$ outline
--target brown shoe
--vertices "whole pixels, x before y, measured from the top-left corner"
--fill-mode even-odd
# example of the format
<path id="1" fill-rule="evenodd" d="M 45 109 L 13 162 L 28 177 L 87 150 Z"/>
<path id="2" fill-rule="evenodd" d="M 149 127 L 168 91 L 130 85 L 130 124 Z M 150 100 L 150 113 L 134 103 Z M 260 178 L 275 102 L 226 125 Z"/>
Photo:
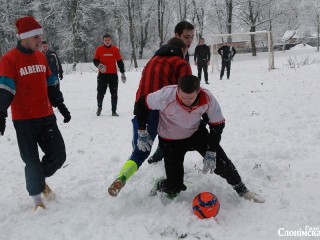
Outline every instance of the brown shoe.
<path id="1" fill-rule="evenodd" d="M 44 204 L 42 203 L 35 205 L 35 208 L 34 206 L 33 211 L 35 211 L 39 208 L 41 208 L 45 210 L 46 208 Z"/>
<path id="2" fill-rule="evenodd" d="M 54 193 L 46 183 L 45 184 L 45 188 L 43 192 L 42 191 L 43 197 L 47 200 L 53 200 L 55 198 L 55 194 Z"/>
<path id="3" fill-rule="evenodd" d="M 117 178 L 110 186 L 108 189 L 108 192 L 110 196 L 116 197 L 120 191 L 124 186 L 126 181 L 126 179 L 123 175 L 122 177 Z"/>

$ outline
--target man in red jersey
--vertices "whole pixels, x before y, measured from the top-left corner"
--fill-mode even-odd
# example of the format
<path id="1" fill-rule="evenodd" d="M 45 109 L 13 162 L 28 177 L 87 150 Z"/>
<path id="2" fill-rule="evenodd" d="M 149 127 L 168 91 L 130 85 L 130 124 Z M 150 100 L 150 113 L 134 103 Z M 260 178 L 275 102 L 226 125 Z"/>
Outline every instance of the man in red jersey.
<path id="1" fill-rule="evenodd" d="M 7 114 L 7 110 L 11 104 L 12 119 L 16 131 L 17 139 L 21 157 L 25 164 L 25 168 L 26 188 L 34 202 L 34 209 L 40 208 L 45 208 L 41 194 L 47 199 L 54 197 L 53 193 L 46 183 L 45 178 L 53 175 L 62 166 L 66 159 L 65 144 L 56 123 L 56 118 L 53 112 L 52 106 L 57 107 L 64 118 L 65 123 L 69 122 L 71 118 L 70 113 L 63 102 L 64 102 L 63 96 L 58 87 L 58 78 L 51 73 L 46 57 L 39 49 L 42 39 L 43 30 L 40 24 L 31 15 L 17 20 L 16 25 L 20 39 L 16 47 L 5 54 L 2 58 L 0 64 L 0 134 L 4 135 Z M 38 145 L 42 150 L 44 155 L 40 161 L 38 150 Z"/>
<path id="2" fill-rule="evenodd" d="M 173 38 L 168 41 L 168 43 L 157 51 L 155 55 L 147 64 L 144 68 L 136 95 L 136 101 L 138 101 L 140 97 L 156 91 L 164 87 L 165 86 L 177 84 L 179 78 L 192 73 L 190 65 L 183 59 L 187 51 L 186 43 L 181 38 Z M 136 116 L 132 119 L 134 136 L 133 137 L 133 150 L 131 155 L 121 169 L 117 179 L 112 183 L 108 190 L 109 194 L 116 197 L 118 193 L 125 184 L 128 179 L 135 173 L 149 155 L 151 150 L 151 145 L 157 134 L 157 129 L 159 118 L 159 111 L 155 110 L 150 112 L 146 129 L 148 130 L 140 131 Z M 141 140 L 151 144 L 146 147 L 141 149 Z"/>
<path id="3" fill-rule="evenodd" d="M 102 109 L 103 102 L 104 96 L 109 85 L 111 100 L 112 116 L 119 116 L 117 112 L 118 89 L 118 85 L 117 64 L 120 70 L 121 74 L 121 79 L 124 84 L 126 80 L 124 65 L 119 49 L 115 46 L 111 44 L 112 40 L 111 35 L 105 34 L 103 37 L 103 44 L 96 49 L 93 61 L 94 65 L 98 68 L 99 73 L 97 79 L 97 103 L 98 107 L 96 115 L 100 116 Z"/>

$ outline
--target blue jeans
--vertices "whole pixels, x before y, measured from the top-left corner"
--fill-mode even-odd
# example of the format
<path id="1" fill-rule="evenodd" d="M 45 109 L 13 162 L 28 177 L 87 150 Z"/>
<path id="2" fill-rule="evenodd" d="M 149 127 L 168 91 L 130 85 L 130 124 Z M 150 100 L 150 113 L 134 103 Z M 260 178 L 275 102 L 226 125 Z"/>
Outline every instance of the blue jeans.
<path id="1" fill-rule="evenodd" d="M 138 149 L 137 144 L 138 134 L 138 130 L 139 126 L 137 121 L 137 117 L 136 116 L 132 119 L 133 127 L 133 137 L 132 141 L 133 149 L 132 153 L 129 159 L 135 161 L 139 169 L 143 162 L 147 159 L 150 154 L 150 151 L 148 151 L 144 152 Z M 157 129 L 159 121 L 159 111 L 157 110 L 153 110 L 149 112 L 149 113 L 147 125 L 147 130 L 149 134 L 153 141 L 156 138 L 157 134 Z"/>

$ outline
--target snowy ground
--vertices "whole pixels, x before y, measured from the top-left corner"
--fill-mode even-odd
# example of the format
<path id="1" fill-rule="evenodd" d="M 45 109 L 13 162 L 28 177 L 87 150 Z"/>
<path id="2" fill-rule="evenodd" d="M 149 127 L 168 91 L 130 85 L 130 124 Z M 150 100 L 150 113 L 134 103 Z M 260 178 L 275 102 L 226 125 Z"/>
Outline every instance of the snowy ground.
<path id="1" fill-rule="evenodd" d="M 47 210 L 32 211 L 32 202 L 25 189 L 24 166 L 19 154 L 14 128 L 9 117 L 5 134 L 0 140 L 1 151 L 0 166 L 0 240 L 68 240 L 109 239 L 113 240 L 150 239 L 196 239 L 223 240 L 227 239 L 268 240 L 285 238 L 304 239 L 314 239 L 310 237 L 279 237 L 278 232 L 303 230 L 307 227 L 320 228 L 319 190 L 320 180 L 320 130 L 319 126 L 320 112 L 320 78 L 320 54 L 313 49 L 300 47 L 295 50 L 276 53 L 275 63 L 276 69 L 268 72 L 266 55 L 260 54 L 255 59 L 248 55 L 237 55 L 232 63 L 231 79 L 220 81 L 218 72 L 210 73 L 209 78 L 210 85 L 202 85 L 212 91 L 220 103 L 226 122 L 221 144 L 238 169 L 247 187 L 263 195 L 267 201 L 263 204 L 256 204 L 239 198 L 225 180 L 215 175 L 204 175 L 198 170 L 202 168 L 202 160 L 200 154 L 188 152 L 185 163 L 185 178 L 188 189 L 173 200 L 168 200 L 162 196 L 148 197 L 155 179 L 164 176 L 163 162 L 153 165 L 145 163 L 126 185 L 117 198 L 110 197 L 107 193 L 107 189 L 130 154 L 131 150 L 131 122 L 134 99 L 142 69 L 127 71 L 127 84 L 119 83 L 119 95 L 118 112 L 121 117 L 111 117 L 110 104 L 110 93 L 106 95 L 103 112 L 100 117 L 96 117 L 96 73 L 92 71 L 92 64 L 83 65 L 79 72 L 67 74 L 61 84 L 66 103 L 72 114 L 71 123 L 63 124 L 61 115 L 57 112 L 58 124 L 67 146 L 67 160 L 63 168 L 46 181 L 58 195 L 56 200 L 47 204 Z M 200 220 L 192 213 L 191 202 L 195 195 L 203 191 L 210 191 L 217 195 L 221 204 L 220 211 L 216 219 Z M 304 66 L 297 64 L 295 69 L 288 67 L 288 58 L 297 63 L 308 60 L 308 64 Z M 198 73 L 193 65 L 194 74 Z"/>

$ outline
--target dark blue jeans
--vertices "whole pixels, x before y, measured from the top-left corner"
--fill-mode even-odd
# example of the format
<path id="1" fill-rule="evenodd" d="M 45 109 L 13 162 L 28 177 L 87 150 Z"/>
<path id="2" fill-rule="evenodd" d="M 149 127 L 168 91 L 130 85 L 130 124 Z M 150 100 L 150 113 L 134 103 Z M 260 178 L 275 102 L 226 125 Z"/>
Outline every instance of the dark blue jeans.
<path id="1" fill-rule="evenodd" d="M 137 163 L 138 169 L 150 154 L 150 151 L 142 152 L 144 151 L 139 150 L 137 146 L 138 132 L 139 125 L 138 124 L 136 116 L 132 119 L 133 127 L 133 138 L 132 143 L 133 147 L 133 151 L 129 159 L 132 160 Z M 157 110 L 153 110 L 149 112 L 147 127 L 148 132 L 153 140 L 156 138 L 157 134 L 157 130 L 159 119 L 159 111 Z"/>
<path id="2" fill-rule="evenodd" d="M 26 188 L 30 195 L 36 195 L 42 192 L 45 186 L 45 178 L 53 175 L 57 170 L 61 168 L 66 159 L 66 154 L 64 141 L 56 123 L 56 118 L 54 114 L 46 117 L 28 120 L 13 121 L 16 131 L 17 139 L 21 157 L 25 164 L 25 168 Z M 38 146 L 40 147 L 44 154 L 41 161 L 39 157 Z"/>

